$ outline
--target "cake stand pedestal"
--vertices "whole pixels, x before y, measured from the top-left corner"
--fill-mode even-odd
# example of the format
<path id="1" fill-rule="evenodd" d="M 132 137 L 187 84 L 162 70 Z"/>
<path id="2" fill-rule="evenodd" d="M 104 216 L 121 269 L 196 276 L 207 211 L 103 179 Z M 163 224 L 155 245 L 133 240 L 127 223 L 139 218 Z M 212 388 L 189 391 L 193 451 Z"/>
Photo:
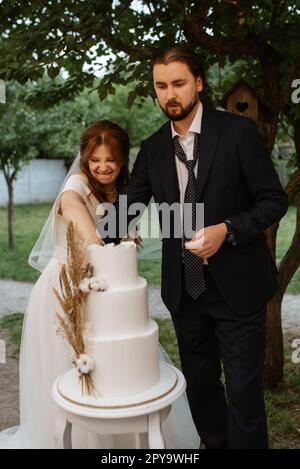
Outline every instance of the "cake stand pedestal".
<path id="1" fill-rule="evenodd" d="M 55 439 L 57 448 L 72 449 L 72 424 L 99 435 L 109 435 L 134 434 L 134 448 L 165 449 L 165 442 L 161 424 L 168 416 L 173 402 L 177 400 L 186 390 L 186 382 L 184 376 L 178 369 L 168 364 L 160 362 L 161 376 L 159 385 L 145 393 L 130 397 L 130 400 L 116 398 L 110 400 L 99 397 L 88 402 L 83 397 L 81 402 L 74 402 L 80 399 L 70 399 L 70 380 L 76 376 L 72 370 L 59 377 L 53 385 L 52 394 L 56 403 L 63 411 L 63 423 L 61 432 L 57 421 Z"/>

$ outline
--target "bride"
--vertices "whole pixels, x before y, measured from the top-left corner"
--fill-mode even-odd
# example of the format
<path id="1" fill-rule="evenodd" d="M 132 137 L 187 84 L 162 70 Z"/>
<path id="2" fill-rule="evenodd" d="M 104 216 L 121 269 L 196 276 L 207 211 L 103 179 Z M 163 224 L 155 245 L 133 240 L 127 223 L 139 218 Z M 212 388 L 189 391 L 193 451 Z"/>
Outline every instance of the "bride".
<path id="1" fill-rule="evenodd" d="M 68 342 L 56 333 L 57 327 L 55 312 L 59 307 L 53 292 L 53 287 L 60 291 L 59 273 L 61 264 L 66 261 L 66 232 L 68 223 L 72 221 L 78 230 L 85 245 L 101 243 L 95 228 L 101 216 L 99 210 L 106 202 L 113 203 L 124 189 L 129 179 L 129 139 L 127 133 L 118 125 L 108 120 L 100 120 L 85 130 L 80 139 L 80 150 L 63 184 L 44 227 L 29 257 L 29 264 L 42 272 L 32 291 L 24 317 L 20 357 L 20 426 L 0 431 L 0 448 L 31 448 L 38 449 L 55 448 L 55 426 L 61 417 L 60 410 L 53 400 L 51 394 L 52 385 L 58 376 L 72 367 L 72 350 Z M 174 404 L 171 412 L 163 425 L 167 448 L 199 448 L 199 439 L 193 423 L 186 398 L 185 395 Z M 75 427 L 73 427 L 73 448 L 119 448 L 130 447 L 130 441 L 124 436 L 97 436 Z M 171 361 L 160 346 L 160 360 Z"/>

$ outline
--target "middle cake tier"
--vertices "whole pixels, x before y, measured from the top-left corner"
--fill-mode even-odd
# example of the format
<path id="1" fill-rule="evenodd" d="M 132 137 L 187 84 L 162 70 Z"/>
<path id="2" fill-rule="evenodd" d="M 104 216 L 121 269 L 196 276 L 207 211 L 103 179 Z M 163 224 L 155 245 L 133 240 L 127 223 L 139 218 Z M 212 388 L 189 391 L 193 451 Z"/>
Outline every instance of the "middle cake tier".
<path id="1" fill-rule="evenodd" d="M 94 340 L 131 337 L 145 332 L 148 326 L 147 284 L 145 278 L 139 277 L 135 285 L 121 289 L 96 292 L 91 291 L 87 298 L 85 308 L 85 319 L 89 323 L 91 335 Z"/>

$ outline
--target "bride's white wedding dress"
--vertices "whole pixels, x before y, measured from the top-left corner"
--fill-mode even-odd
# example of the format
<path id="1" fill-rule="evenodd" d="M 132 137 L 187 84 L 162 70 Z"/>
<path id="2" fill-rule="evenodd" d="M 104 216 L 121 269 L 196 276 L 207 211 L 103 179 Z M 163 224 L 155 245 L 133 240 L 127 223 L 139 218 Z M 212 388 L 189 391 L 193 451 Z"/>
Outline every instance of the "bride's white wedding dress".
<path id="1" fill-rule="evenodd" d="M 54 228 L 55 232 L 55 249 L 52 257 L 33 288 L 24 318 L 20 357 L 20 426 L 5 430 L 0 433 L 0 448 L 55 448 L 55 424 L 61 420 L 60 410 L 53 400 L 51 394 L 52 385 L 58 376 L 72 367 L 71 360 L 73 354 L 69 343 L 56 333 L 57 327 L 55 316 L 55 311 L 59 311 L 58 302 L 53 292 L 53 288 L 60 290 L 59 274 L 60 266 L 66 259 L 66 224 L 56 208 Z M 193 423 L 186 397 L 184 396 L 173 404 L 171 412 L 163 425 L 167 448 L 199 448 L 199 438 Z M 72 434 L 73 448 L 128 448 L 132 443 L 130 436 L 98 436 L 74 427 Z M 90 191 L 81 175 L 77 174 L 69 177 L 62 192 L 72 190 L 80 194 L 90 215 L 96 224 L 97 220 L 96 208 L 100 203 L 92 196 L 87 197 Z M 161 347 L 160 354 L 161 360 L 169 361 L 168 356 Z"/>

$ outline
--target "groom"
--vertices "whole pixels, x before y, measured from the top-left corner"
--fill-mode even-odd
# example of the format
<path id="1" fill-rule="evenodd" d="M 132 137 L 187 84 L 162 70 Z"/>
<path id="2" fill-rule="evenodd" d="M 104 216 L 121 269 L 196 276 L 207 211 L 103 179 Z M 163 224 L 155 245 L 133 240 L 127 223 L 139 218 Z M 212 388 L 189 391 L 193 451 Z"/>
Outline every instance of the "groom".
<path id="1" fill-rule="evenodd" d="M 215 110 L 202 97 L 206 83 L 198 57 L 193 51 L 181 46 L 175 46 L 154 57 L 152 65 L 154 90 L 160 106 L 169 121 L 150 137 L 143 141 L 132 172 L 131 180 L 125 191 L 128 198 L 128 206 L 136 202 L 149 203 L 151 196 L 158 203 L 204 204 L 204 228 L 196 229 L 194 211 L 190 221 L 195 232 L 194 241 L 186 244 L 187 238 L 181 239 L 172 235 L 162 241 L 162 298 L 171 313 L 177 337 L 183 372 L 187 381 L 187 394 L 196 428 L 206 448 L 216 449 L 229 448 L 268 448 L 268 442 L 262 383 L 262 367 L 264 358 L 266 305 L 277 290 L 277 273 L 276 266 L 267 248 L 264 230 L 283 217 L 288 207 L 287 197 L 282 188 L 269 155 L 261 142 L 255 124 L 251 119 Z M 222 365 L 224 370 L 226 393 L 221 378 Z M 119 237 L 125 234 L 117 231 Z"/>

